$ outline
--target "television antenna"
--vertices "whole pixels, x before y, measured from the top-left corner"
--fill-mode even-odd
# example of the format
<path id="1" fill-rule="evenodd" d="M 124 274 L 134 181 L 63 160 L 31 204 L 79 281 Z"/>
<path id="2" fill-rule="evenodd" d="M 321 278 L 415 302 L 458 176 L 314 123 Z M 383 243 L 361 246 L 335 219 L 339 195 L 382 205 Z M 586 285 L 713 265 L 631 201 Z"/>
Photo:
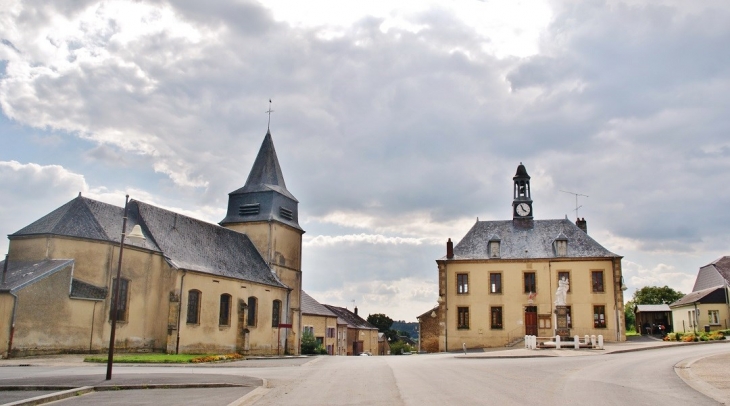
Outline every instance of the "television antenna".
<path id="1" fill-rule="evenodd" d="M 576 217 L 579 218 L 578 214 L 578 210 L 582 207 L 582 205 L 578 206 L 578 197 L 580 196 L 588 198 L 590 196 L 583 194 L 568 191 L 560 190 L 561 192 L 571 194 L 575 196 L 575 208 L 574 210 L 576 214 Z"/>

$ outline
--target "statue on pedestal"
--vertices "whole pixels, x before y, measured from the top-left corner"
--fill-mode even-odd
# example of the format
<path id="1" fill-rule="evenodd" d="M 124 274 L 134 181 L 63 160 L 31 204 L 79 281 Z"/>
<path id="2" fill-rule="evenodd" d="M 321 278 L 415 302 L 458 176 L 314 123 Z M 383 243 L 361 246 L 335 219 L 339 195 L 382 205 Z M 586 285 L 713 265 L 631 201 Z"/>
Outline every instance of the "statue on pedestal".
<path id="1" fill-rule="evenodd" d="M 558 281 L 558 287 L 555 294 L 556 298 L 554 302 L 555 306 L 566 306 L 566 299 L 567 293 L 569 289 L 569 281 L 564 277 Z"/>

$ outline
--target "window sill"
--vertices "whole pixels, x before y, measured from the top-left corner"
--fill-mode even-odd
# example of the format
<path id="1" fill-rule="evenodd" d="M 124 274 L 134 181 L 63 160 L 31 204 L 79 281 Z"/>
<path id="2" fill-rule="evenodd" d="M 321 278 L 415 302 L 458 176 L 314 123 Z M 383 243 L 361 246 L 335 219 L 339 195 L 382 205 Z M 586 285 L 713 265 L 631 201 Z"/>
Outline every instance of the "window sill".
<path id="1" fill-rule="evenodd" d="M 457 330 L 469 330 L 469 327 L 457 327 Z"/>

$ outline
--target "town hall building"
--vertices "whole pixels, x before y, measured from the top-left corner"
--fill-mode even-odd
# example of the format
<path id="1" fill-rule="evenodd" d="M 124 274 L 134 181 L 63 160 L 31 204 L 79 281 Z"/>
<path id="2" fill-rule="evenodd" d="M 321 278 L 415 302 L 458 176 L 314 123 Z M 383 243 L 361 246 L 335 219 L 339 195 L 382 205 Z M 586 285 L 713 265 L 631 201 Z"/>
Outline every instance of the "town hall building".
<path id="1" fill-rule="evenodd" d="M 519 341 L 526 335 L 553 337 L 558 332 L 565 336 L 603 335 L 606 341 L 625 341 L 621 257 L 606 249 L 588 235 L 586 220 L 578 219 L 575 224 L 567 219 L 543 220 L 536 219 L 531 192 L 530 178 L 524 165 L 520 164 L 513 179 L 512 220 L 478 221 L 455 246 L 449 238 L 445 256 L 437 260 L 439 281 L 439 306 L 433 311 L 426 312 L 438 320 L 438 351 L 453 351 L 463 347 L 474 348 L 503 346 Z M 567 326 L 556 326 L 556 302 L 567 311 Z"/>

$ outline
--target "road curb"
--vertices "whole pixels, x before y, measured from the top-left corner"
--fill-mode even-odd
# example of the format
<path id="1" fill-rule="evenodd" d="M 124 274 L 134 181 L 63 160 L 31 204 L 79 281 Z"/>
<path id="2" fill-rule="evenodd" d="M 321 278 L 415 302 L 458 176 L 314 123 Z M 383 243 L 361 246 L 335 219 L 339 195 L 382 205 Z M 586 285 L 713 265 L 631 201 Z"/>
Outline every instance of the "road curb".
<path id="1" fill-rule="evenodd" d="M 680 346 L 697 345 L 714 344 L 727 343 L 727 340 L 714 340 L 710 341 L 686 342 L 665 342 L 668 344 L 661 345 L 642 347 L 620 350 L 612 350 L 605 355 L 612 354 L 627 353 L 632 352 L 649 350 L 656 349 L 668 348 Z"/>
<path id="2" fill-rule="evenodd" d="M 67 386 L 12 385 L 4 386 L 0 385 L 0 391 L 19 391 L 42 390 L 59 390 L 61 391 L 5 404 L 2 406 L 26 406 L 39 405 L 61 400 L 94 392 L 102 392 L 124 390 L 165 389 L 192 389 L 246 387 L 251 388 L 255 385 L 243 384 L 221 383 L 192 383 L 190 384 L 137 384 L 115 385 L 104 385 L 77 387 L 71 388 Z M 244 401 L 251 393 L 268 386 L 268 382 L 264 379 L 262 379 L 263 384 L 245 395 L 235 402 Z M 231 406 L 244 404 L 233 402 Z M 267 388 L 261 396 L 269 390 Z"/>
<path id="3" fill-rule="evenodd" d="M 715 400 L 722 404 L 727 404 L 727 399 L 724 395 L 723 391 L 708 383 L 701 379 L 696 377 L 692 371 L 692 366 L 697 362 L 713 356 L 714 355 L 707 355 L 705 356 L 690 358 L 683 360 L 674 365 L 674 370 L 678 377 L 686 384 L 698 392 Z"/>
<path id="4" fill-rule="evenodd" d="M 86 394 L 94 391 L 94 387 L 88 386 L 81 387 L 45 395 L 43 395 L 31 398 L 5 404 L 4 406 L 27 406 L 38 405 L 52 402 Z"/>

